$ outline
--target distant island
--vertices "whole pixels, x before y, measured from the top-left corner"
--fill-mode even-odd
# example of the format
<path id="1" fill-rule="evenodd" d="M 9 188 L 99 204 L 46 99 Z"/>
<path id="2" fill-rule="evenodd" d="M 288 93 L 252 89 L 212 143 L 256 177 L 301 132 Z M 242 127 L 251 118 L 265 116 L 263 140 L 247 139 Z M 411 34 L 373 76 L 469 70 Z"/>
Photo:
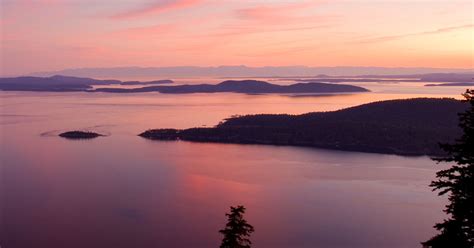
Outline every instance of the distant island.
<path id="1" fill-rule="evenodd" d="M 277 93 L 343 93 L 368 92 L 369 90 L 356 86 L 340 84 L 314 83 L 298 83 L 290 85 L 284 85 L 272 84 L 264 81 L 252 80 L 229 80 L 216 84 L 179 85 L 173 86 L 156 85 L 159 84 L 170 84 L 175 83 L 171 80 L 160 80 L 143 82 L 137 81 L 101 80 L 86 78 L 73 77 L 58 75 L 46 78 L 34 77 L 0 78 L 0 90 L 9 91 L 31 91 L 72 92 L 76 91 L 93 92 L 128 93 L 156 92 L 168 94 L 203 93 L 208 93 L 229 92 L 254 94 Z M 99 86 L 110 85 L 154 85 L 135 88 L 105 88 L 107 87 L 93 89 L 93 85 Z"/>
<path id="2" fill-rule="evenodd" d="M 173 83 L 173 80 L 162 80 L 146 82 L 133 81 L 133 82 L 128 81 L 124 82 L 117 80 L 101 80 L 90 78 L 73 77 L 69 76 L 56 75 L 49 77 L 22 77 L 4 78 L 0 78 L 0 90 L 7 91 L 36 91 L 59 92 L 84 91 L 93 89 L 93 85 L 128 85 L 151 84 L 164 84 Z"/>
<path id="3" fill-rule="evenodd" d="M 99 137 L 104 135 L 98 133 L 87 131 L 67 131 L 69 132 L 64 132 L 58 135 L 61 137 L 69 139 L 91 139 Z"/>
<path id="4" fill-rule="evenodd" d="M 433 84 L 427 84 L 423 86 L 427 86 L 430 87 L 441 86 L 470 86 L 468 87 L 474 86 L 474 82 L 463 82 L 465 83 L 459 82 L 461 83 L 449 83 Z"/>
<path id="5" fill-rule="evenodd" d="M 459 86 L 470 86 L 474 80 L 474 73 L 431 73 L 427 74 L 417 74 L 395 75 L 363 75 L 347 77 L 335 76 L 331 76 L 323 74 L 312 77 L 290 78 L 281 78 L 287 80 L 292 80 L 304 82 L 325 82 L 336 83 L 365 82 L 395 83 L 408 82 L 430 82 L 437 83 L 435 82 L 443 83 L 450 82 L 445 85 L 441 86 L 456 86 L 453 84 L 461 84 Z M 438 86 L 438 84 L 430 84 L 424 86 Z"/>
<path id="6" fill-rule="evenodd" d="M 171 84 L 175 82 L 171 80 L 156 80 L 154 81 L 147 81 L 143 82 L 139 81 L 126 81 L 121 83 L 121 85 L 148 85 L 165 84 Z"/>
<path id="7" fill-rule="evenodd" d="M 266 114 L 232 117 L 212 128 L 193 128 L 181 130 L 175 129 L 156 129 L 143 132 L 139 136 L 154 140 L 180 140 L 202 142 L 210 142 L 248 144 L 257 144 L 303 146 L 350 151 L 405 155 L 443 155 L 443 151 L 439 148 L 438 143 L 453 141 L 461 132 L 457 125 L 458 121 L 457 113 L 465 111 L 469 105 L 464 102 L 452 99 L 416 98 L 418 99 L 395 100 L 376 102 L 331 112 L 320 112 L 297 115 L 270 115 Z"/>
<path id="8" fill-rule="evenodd" d="M 311 77 L 272 77 L 272 80 L 292 80 L 298 82 L 291 85 L 281 85 L 253 79 L 231 80 L 224 81 L 218 84 L 209 84 L 181 85 L 169 86 L 163 84 L 173 84 L 174 82 L 170 79 L 147 81 L 137 81 L 103 80 L 90 78 L 56 75 L 49 77 L 33 77 L 29 76 L 23 77 L 0 78 L 0 90 L 7 91 L 35 91 L 58 92 L 72 92 L 76 91 L 93 92 L 128 93 L 157 92 L 171 94 L 200 93 L 209 93 L 228 92 L 254 94 L 278 93 L 282 94 L 301 93 L 314 93 L 319 94 L 366 92 L 369 90 L 361 87 L 340 83 L 357 83 L 361 82 L 388 83 L 413 82 L 433 82 L 424 86 L 474 86 L 473 79 L 474 73 L 431 73 L 429 74 L 385 75 L 364 75 L 348 77 L 332 76 L 322 74 Z M 134 86 L 142 86 L 144 87 L 127 88 L 123 87 L 118 89 L 115 85 Z M 108 85 L 113 85 L 114 87 L 104 87 Z"/>
<path id="9" fill-rule="evenodd" d="M 153 86 L 130 89 L 118 88 L 99 88 L 89 91 L 94 92 L 132 93 L 149 92 L 157 92 L 169 94 L 202 93 L 220 93 L 225 92 L 242 93 L 255 94 L 278 93 L 334 93 L 357 92 L 368 92 L 369 90 L 358 86 L 338 84 L 316 83 L 298 83 L 290 85 L 282 85 L 272 84 L 264 81 L 252 80 L 229 80 L 216 84 L 181 85 L 173 86 Z"/>
<path id="10" fill-rule="evenodd" d="M 474 73 L 433 73 L 429 74 L 423 75 L 420 78 L 421 81 L 428 82 L 473 82 L 474 80 Z"/>

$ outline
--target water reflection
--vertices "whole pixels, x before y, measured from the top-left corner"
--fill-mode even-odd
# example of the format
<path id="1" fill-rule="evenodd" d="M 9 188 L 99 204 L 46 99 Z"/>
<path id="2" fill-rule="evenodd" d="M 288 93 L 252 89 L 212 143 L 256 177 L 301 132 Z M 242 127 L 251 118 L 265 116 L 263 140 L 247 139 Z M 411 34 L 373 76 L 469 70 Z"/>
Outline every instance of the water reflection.
<path id="1" fill-rule="evenodd" d="M 427 157 L 406 157 L 333 151 L 303 148 L 248 145 L 205 144 L 182 142 L 154 142 L 139 138 L 136 134 L 148 128 L 212 125 L 233 114 L 266 113 L 300 113 L 322 110 L 332 110 L 370 101 L 401 97 L 406 95 L 373 93 L 338 97 L 295 98 L 274 95 L 254 96 L 233 94 L 189 95 L 185 96 L 148 94 L 22 93 L 2 93 L 0 200 L 2 213 L 0 231 L 2 248 L 43 247 L 97 248 L 110 247 L 217 247 L 221 238 L 217 231 L 225 224 L 225 213 L 231 205 L 244 204 L 247 208 L 246 218 L 256 229 L 252 239 L 257 247 L 419 247 L 419 242 L 433 235 L 432 224 L 441 219 L 443 202 L 430 192 L 427 186 L 437 168 Z M 91 128 L 112 135 L 88 141 L 69 141 L 41 133 L 77 128 Z"/>

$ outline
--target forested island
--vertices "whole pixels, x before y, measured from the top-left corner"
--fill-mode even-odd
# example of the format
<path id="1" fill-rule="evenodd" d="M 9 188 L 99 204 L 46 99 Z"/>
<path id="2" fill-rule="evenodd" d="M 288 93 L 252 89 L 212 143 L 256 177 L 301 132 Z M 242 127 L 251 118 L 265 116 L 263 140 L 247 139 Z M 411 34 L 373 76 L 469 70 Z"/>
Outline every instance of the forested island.
<path id="1" fill-rule="evenodd" d="M 292 80 L 298 82 L 290 85 L 284 85 L 274 84 L 263 81 L 250 79 L 236 80 L 227 80 L 217 84 L 207 84 L 177 85 L 167 86 L 175 82 L 169 79 L 148 81 L 123 81 L 110 79 L 106 80 L 82 77 L 67 76 L 57 75 L 49 77 L 35 77 L 29 76 L 5 78 L 0 78 L 0 90 L 7 91 L 34 91 L 57 92 L 72 92 L 76 91 L 95 92 L 126 93 L 158 92 L 168 94 L 203 93 L 217 93 L 228 92 L 254 94 L 278 93 L 283 94 L 318 93 L 344 93 L 367 92 L 367 89 L 357 86 L 340 83 L 358 83 L 362 82 L 383 83 L 417 82 L 432 82 L 432 84 L 427 84 L 424 86 L 470 86 L 474 85 L 473 80 L 474 74 L 470 73 L 433 73 L 431 74 L 399 75 L 366 75 L 346 77 L 323 75 L 318 75 L 314 77 L 292 78 L 279 78 L 277 79 Z M 133 88 L 121 88 L 115 87 L 117 85 L 130 86 L 144 86 Z M 114 87 L 106 87 L 108 85 L 114 85 Z"/>
<path id="2" fill-rule="evenodd" d="M 60 134 L 58 135 L 61 137 L 69 139 L 91 139 L 99 137 L 104 135 L 98 133 L 87 131 L 68 131 Z"/>
<path id="3" fill-rule="evenodd" d="M 169 84 L 174 82 L 171 80 L 159 80 L 146 82 L 134 81 L 106 80 L 102 80 L 90 78 L 75 77 L 69 76 L 56 75 L 49 77 L 34 77 L 28 76 L 22 77 L 0 78 L 0 90 L 7 91 L 34 91 L 57 92 L 65 92 L 84 91 L 91 90 L 94 85 L 138 85 L 161 84 Z"/>
<path id="4" fill-rule="evenodd" d="M 193 128 L 181 130 L 175 129 L 156 129 L 143 132 L 139 136 L 154 140 L 180 140 L 202 142 L 212 142 L 246 144 L 258 144 L 302 146 L 351 151 L 406 155 L 428 155 L 435 156 L 445 154 L 437 145 L 441 142 L 450 142 L 459 136 L 461 130 L 458 127 L 458 113 L 465 111 L 468 107 L 467 103 L 454 99 L 417 98 L 416 99 L 381 101 L 330 112 L 318 112 L 299 115 L 288 115 L 284 114 L 276 115 L 267 114 L 232 117 L 211 128 Z"/>
<path id="5" fill-rule="evenodd" d="M 101 80 L 86 78 L 63 76 L 56 75 L 48 78 L 32 77 L 0 78 L 0 90 L 9 91 L 25 91 L 70 92 L 78 91 L 93 92 L 128 93 L 156 92 L 168 94 L 203 93 L 210 93 L 229 92 L 255 94 L 278 93 L 343 93 L 368 92 L 369 90 L 357 86 L 338 84 L 316 83 L 297 83 L 290 85 L 284 85 L 272 84 L 264 81 L 252 80 L 229 80 L 216 84 L 179 85 L 173 86 L 165 86 L 160 84 L 170 84 L 175 83 L 171 80 L 158 80 L 145 82 L 137 81 Z M 112 85 L 145 85 L 144 87 L 132 88 L 119 88 L 115 87 L 94 89 L 93 85 L 97 86 Z"/>
<path id="6" fill-rule="evenodd" d="M 165 84 L 171 84 L 175 82 L 171 80 L 166 79 L 168 80 L 163 80 L 145 81 L 146 82 L 138 81 L 129 81 L 121 82 L 121 85 L 148 85 Z"/>
<path id="7" fill-rule="evenodd" d="M 148 92 L 157 92 L 169 94 L 203 93 L 221 93 L 225 92 L 242 93 L 255 94 L 278 93 L 334 93 L 357 92 L 368 92 L 369 90 L 358 86 L 339 84 L 315 83 L 299 83 L 288 85 L 282 85 L 272 84 L 264 81 L 252 80 L 229 80 L 216 84 L 179 85 L 175 86 L 152 86 L 132 89 L 116 88 L 99 88 L 92 91 L 95 92 L 133 93 Z"/>

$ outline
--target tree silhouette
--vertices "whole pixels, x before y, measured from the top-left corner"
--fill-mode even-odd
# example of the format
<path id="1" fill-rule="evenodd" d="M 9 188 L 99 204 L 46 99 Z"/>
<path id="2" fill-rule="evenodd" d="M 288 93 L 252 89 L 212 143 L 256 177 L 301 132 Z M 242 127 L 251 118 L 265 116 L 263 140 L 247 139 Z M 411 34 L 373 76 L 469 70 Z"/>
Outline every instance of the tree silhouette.
<path id="1" fill-rule="evenodd" d="M 240 206 L 234 207 L 230 206 L 231 212 L 226 214 L 228 221 L 224 229 L 218 231 L 224 235 L 220 248 L 250 248 L 251 242 L 249 239 L 251 233 L 254 232 L 254 227 L 246 222 L 247 221 L 242 217 L 246 210 L 244 206 L 238 205 Z"/>
<path id="2" fill-rule="evenodd" d="M 448 198 L 449 202 L 444 211 L 450 216 L 441 223 L 437 223 L 434 227 L 441 232 L 434 237 L 427 241 L 422 243 L 424 247 L 438 248 L 443 247 L 470 248 L 474 248 L 474 90 L 468 90 L 463 94 L 470 106 L 466 112 L 459 114 L 459 125 L 463 131 L 463 135 L 452 144 L 442 144 L 441 146 L 447 154 L 445 157 L 433 159 L 439 162 L 454 162 L 455 164 L 448 169 L 437 172 L 437 180 L 433 181 L 430 186 L 435 190 L 439 191 L 439 195 L 443 195 L 448 194 Z"/>

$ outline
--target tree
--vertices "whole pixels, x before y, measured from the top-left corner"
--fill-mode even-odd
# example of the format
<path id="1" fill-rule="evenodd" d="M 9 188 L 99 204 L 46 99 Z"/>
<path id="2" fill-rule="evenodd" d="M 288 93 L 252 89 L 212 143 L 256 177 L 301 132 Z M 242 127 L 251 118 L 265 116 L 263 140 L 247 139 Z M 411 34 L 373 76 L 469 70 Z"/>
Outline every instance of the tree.
<path id="1" fill-rule="evenodd" d="M 439 171 L 436 175 L 437 179 L 430 184 L 434 191 L 439 191 L 438 195 L 443 195 L 448 194 L 449 203 L 445 207 L 444 211 L 449 217 L 441 223 L 437 223 L 434 227 L 441 232 L 434 237 L 427 241 L 422 243 L 424 247 L 439 248 L 446 248 L 450 247 L 463 248 L 474 248 L 474 90 L 467 90 L 463 95 L 470 105 L 466 112 L 459 114 L 459 124 L 464 134 L 452 144 L 442 144 L 441 147 L 448 154 L 444 157 L 433 159 L 438 162 L 443 162 L 454 163 L 454 165 L 448 169 Z"/>
<path id="2" fill-rule="evenodd" d="M 220 248 L 250 248 L 251 242 L 249 239 L 251 233 L 254 232 L 254 227 L 246 222 L 247 221 L 242 217 L 246 210 L 244 206 L 233 207 L 231 205 L 230 209 L 231 209 L 230 213 L 226 213 L 228 221 L 224 229 L 218 231 L 224 235 Z"/>

